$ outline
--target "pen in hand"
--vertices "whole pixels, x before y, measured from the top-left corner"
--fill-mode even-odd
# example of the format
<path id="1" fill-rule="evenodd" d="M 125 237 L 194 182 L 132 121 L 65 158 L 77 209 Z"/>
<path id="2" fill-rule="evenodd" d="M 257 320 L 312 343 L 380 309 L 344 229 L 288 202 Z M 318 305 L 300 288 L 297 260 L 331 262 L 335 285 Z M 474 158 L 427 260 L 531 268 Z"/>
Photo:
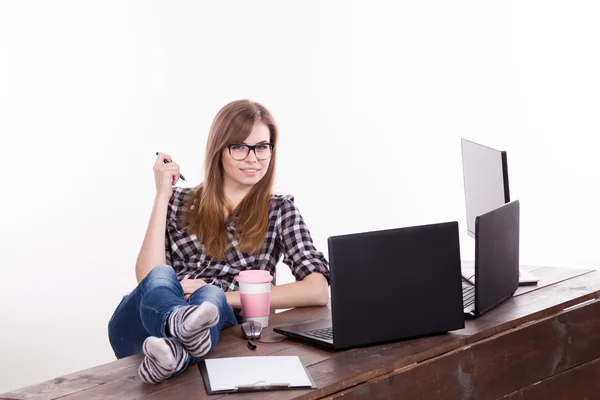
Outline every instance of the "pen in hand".
<path id="1" fill-rule="evenodd" d="M 181 173 L 179 176 L 183 181 L 187 181 Z M 167 163 L 169 163 L 169 161 L 165 159 L 165 160 L 162 161 L 166 164 Z M 158 155 L 158 152 L 156 152 L 156 155 Z"/>

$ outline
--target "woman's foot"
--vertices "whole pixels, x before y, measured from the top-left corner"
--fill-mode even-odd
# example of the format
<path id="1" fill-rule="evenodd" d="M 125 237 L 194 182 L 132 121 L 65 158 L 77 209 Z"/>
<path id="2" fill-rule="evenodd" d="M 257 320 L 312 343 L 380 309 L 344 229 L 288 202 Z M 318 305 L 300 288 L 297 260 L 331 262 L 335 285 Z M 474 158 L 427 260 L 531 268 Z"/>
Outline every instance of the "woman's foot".
<path id="1" fill-rule="evenodd" d="M 170 334 L 179 340 L 183 346 L 191 356 L 197 357 L 201 357 L 208 353 L 212 345 L 209 329 L 217 324 L 219 320 L 219 315 L 218 308 L 213 304 L 209 302 L 205 302 L 198 306 L 186 306 L 175 309 L 169 316 L 168 323 Z"/>
<path id="2" fill-rule="evenodd" d="M 175 373 L 180 371 L 188 365 L 189 354 L 177 340 L 166 338 L 159 338 L 150 336 L 144 342 L 143 347 L 144 359 L 140 365 L 138 371 L 138 375 L 143 382 L 151 384 L 157 384 L 164 381 L 169 378 Z"/>

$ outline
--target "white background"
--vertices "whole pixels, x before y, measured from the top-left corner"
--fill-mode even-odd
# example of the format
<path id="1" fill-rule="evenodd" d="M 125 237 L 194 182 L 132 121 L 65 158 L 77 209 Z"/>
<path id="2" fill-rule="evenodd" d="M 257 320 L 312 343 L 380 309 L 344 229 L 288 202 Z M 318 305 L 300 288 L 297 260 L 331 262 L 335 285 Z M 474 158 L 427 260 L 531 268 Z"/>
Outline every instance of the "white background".
<path id="1" fill-rule="evenodd" d="M 600 260 L 597 248 L 599 167 L 595 145 L 600 128 L 600 53 L 598 49 L 600 6 L 596 1 L 412 1 L 408 2 L 340 1 L 210 1 L 110 1 L 3 1 L 0 6 L 0 144 L 3 171 L 0 189 L 0 393 L 114 360 L 107 336 L 107 323 L 122 295 L 135 286 L 134 264 L 146 227 L 154 194 L 152 167 L 157 149 L 171 154 L 192 186 L 200 183 L 208 127 L 218 109 L 233 99 L 251 98 L 270 108 L 281 128 L 277 189 L 294 195 L 319 249 L 327 253 L 326 240 L 329 235 L 454 220 L 461 224 L 463 259 L 472 259 L 473 243 L 466 233 L 459 138 L 463 137 L 508 151 L 511 195 L 522 202 L 521 261 L 527 264 L 598 268 Z"/>

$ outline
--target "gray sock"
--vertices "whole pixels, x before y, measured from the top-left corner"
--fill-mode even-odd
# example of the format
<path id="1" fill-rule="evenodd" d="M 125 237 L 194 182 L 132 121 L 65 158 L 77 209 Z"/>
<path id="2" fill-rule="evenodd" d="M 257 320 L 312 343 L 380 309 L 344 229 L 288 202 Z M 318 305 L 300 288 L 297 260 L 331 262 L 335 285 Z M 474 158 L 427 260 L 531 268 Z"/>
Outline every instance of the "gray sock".
<path id="1" fill-rule="evenodd" d="M 202 357 L 209 351 L 212 343 L 209 329 L 217 324 L 219 320 L 219 315 L 217 307 L 213 304 L 209 302 L 205 302 L 198 306 L 184 306 L 176 309 L 169 315 L 168 320 L 169 333 L 180 341 L 189 354 L 196 357 Z"/>
<path id="2" fill-rule="evenodd" d="M 182 345 L 177 340 L 169 338 L 159 338 L 150 336 L 144 342 L 143 347 L 144 359 L 140 365 L 138 371 L 138 375 L 143 382 L 151 384 L 156 384 L 164 381 L 187 366 L 189 355 Z"/>

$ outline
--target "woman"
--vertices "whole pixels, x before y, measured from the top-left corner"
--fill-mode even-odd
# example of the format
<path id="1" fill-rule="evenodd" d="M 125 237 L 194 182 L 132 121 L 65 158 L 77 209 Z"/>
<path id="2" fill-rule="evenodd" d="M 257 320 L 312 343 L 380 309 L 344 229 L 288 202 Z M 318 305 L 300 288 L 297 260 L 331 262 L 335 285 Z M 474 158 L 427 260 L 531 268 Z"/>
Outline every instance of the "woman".
<path id="1" fill-rule="evenodd" d="M 297 282 L 273 287 L 271 294 L 271 308 L 326 305 L 328 301 L 328 264 L 322 253 L 315 249 L 309 232 L 291 196 L 272 195 L 278 133 L 274 120 L 266 108 L 255 102 L 240 100 L 228 104 L 219 111 L 211 126 L 206 150 L 204 183 L 194 189 L 173 187 L 179 179 L 179 168 L 167 154 L 159 153 L 154 166 L 154 173 L 157 192 L 148 227 L 136 264 L 137 287 L 120 302 L 109 323 L 109 339 L 116 356 L 120 358 L 144 352 L 145 357 L 139 368 L 139 377 L 146 383 L 158 383 L 180 373 L 215 347 L 220 330 L 238 324 L 233 309 L 240 309 L 240 299 L 236 277 L 241 270 L 262 269 L 274 274 L 280 256 L 292 270 Z"/>

